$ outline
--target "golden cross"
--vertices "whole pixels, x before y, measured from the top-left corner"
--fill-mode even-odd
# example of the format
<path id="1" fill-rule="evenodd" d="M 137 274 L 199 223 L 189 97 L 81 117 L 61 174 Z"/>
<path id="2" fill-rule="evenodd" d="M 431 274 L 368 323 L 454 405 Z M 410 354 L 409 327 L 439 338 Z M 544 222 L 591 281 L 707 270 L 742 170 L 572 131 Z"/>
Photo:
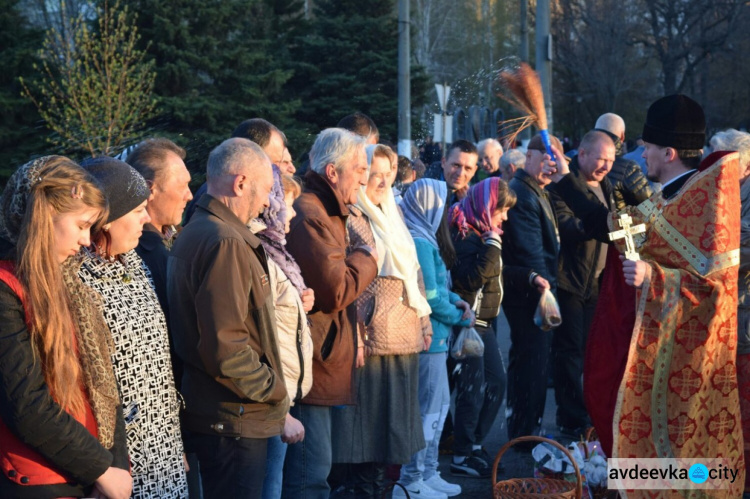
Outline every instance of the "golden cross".
<path id="1" fill-rule="evenodd" d="M 626 247 L 625 258 L 632 261 L 636 261 L 640 260 L 640 257 L 636 250 L 633 235 L 645 232 L 646 228 L 645 224 L 641 224 L 631 227 L 633 220 L 627 213 L 623 213 L 619 219 L 619 224 L 622 230 L 615 231 L 608 234 L 610 241 L 612 241 L 625 238 Z"/>

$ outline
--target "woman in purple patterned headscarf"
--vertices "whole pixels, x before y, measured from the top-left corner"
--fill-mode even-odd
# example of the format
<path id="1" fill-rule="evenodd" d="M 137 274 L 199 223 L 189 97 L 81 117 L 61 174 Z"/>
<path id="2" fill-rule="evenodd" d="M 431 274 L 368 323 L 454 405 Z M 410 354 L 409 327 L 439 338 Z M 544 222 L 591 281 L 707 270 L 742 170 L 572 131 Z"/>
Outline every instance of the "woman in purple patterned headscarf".
<path id="1" fill-rule="evenodd" d="M 471 231 L 480 236 L 488 237 L 493 233 L 498 235 L 502 234 L 501 225 L 503 221 L 507 219 L 507 211 L 515 204 L 516 196 L 508 187 L 507 183 L 497 177 L 493 177 L 480 182 L 471 188 L 465 197 L 451 207 L 451 225 L 456 228 L 462 238 L 466 238 Z"/>
<path id="2" fill-rule="evenodd" d="M 508 211 L 516 203 L 516 196 L 500 178 L 491 177 L 471 187 L 465 198 L 451 207 L 451 229 L 457 260 L 451 271 L 453 290 L 476 311 L 476 329 L 485 343 L 484 356 L 466 358 L 460 361 L 452 361 L 456 368 L 448 368 L 453 375 L 455 398 L 453 458 L 450 468 L 453 474 L 484 477 L 491 473 L 492 459 L 481 446 L 492 425 L 503 402 L 506 382 L 506 375 L 493 324 L 500 311 L 502 296 L 502 274 L 516 269 L 503 269 L 501 251 L 502 222 L 506 220 Z"/>
<path id="3" fill-rule="evenodd" d="M 261 229 L 256 233 L 268 255 L 269 274 L 271 279 L 277 329 L 277 336 L 284 378 L 292 405 L 305 396 L 312 386 L 312 340 L 307 320 L 306 313 L 312 308 L 314 301 L 313 291 L 305 285 L 298 265 L 286 249 L 286 236 L 291 220 L 295 215 L 292 202 L 301 194 L 301 187 L 291 176 L 283 175 L 277 166 L 273 165 L 274 185 L 269 196 L 269 207 L 264 211 L 260 220 L 254 220 L 250 227 Z M 301 422 L 287 414 L 282 435 L 268 439 L 266 478 L 263 487 L 263 499 L 280 498 L 283 475 L 283 465 L 288 444 L 304 440 L 304 428 Z"/>

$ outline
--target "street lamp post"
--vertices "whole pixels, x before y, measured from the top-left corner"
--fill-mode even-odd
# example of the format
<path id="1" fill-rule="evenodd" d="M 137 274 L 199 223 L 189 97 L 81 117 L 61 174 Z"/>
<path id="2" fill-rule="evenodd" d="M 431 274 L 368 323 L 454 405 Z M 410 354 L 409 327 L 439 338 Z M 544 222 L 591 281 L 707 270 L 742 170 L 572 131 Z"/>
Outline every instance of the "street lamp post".
<path id="1" fill-rule="evenodd" d="M 536 39 L 536 69 L 540 77 L 545 104 L 548 124 L 548 129 L 552 134 L 553 128 L 553 112 L 551 100 L 551 96 L 552 86 L 551 82 L 552 64 L 552 36 L 550 32 L 551 25 L 550 16 L 550 0 L 537 0 Z"/>
<path id="2" fill-rule="evenodd" d="M 410 35 L 409 0 L 399 0 L 398 7 L 399 42 L 398 57 L 399 61 L 398 82 L 399 89 L 398 94 L 399 98 L 398 123 L 398 153 L 411 159 L 412 150 L 411 143 L 411 134 L 410 115 L 411 111 L 410 94 Z"/>

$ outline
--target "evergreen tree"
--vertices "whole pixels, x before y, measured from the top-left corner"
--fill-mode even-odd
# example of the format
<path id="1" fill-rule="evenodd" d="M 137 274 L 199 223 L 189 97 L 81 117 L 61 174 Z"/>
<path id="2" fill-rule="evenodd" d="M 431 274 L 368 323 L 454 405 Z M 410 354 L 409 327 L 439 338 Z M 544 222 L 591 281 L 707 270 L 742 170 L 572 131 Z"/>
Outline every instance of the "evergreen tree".
<path id="1" fill-rule="evenodd" d="M 40 118 L 34 106 L 22 96 L 22 88 L 18 76 L 29 77 L 34 73 L 33 64 L 36 59 L 36 53 L 43 39 L 43 33 L 30 27 L 19 7 L 20 0 L 0 0 L 0 71 L 0 188 L 4 185 L 7 179 L 14 170 L 34 155 L 42 155 L 46 148 L 43 135 L 40 131 Z"/>
<path id="2" fill-rule="evenodd" d="M 394 0 L 375 0 L 365 3 L 354 0 L 321 0 L 315 2 L 315 14 L 307 33 L 299 37 L 292 49 L 295 73 L 288 88 L 303 101 L 295 116 L 310 135 L 322 129 L 336 125 L 341 118 L 356 111 L 364 112 L 378 124 L 382 139 L 396 143 L 398 122 L 398 27 Z M 427 79 L 419 68 L 414 68 L 412 75 L 412 108 L 423 105 Z"/>
<path id="3" fill-rule="evenodd" d="M 235 126 L 245 119 L 262 117 L 283 128 L 290 123 L 290 118 L 298 105 L 296 98 L 282 98 L 281 90 L 291 75 L 283 55 L 283 36 L 295 19 L 293 12 L 301 12 L 299 1 L 231 0 L 180 0 L 169 2 L 158 0 L 137 0 L 133 8 L 140 13 L 138 23 L 144 40 L 149 42 L 148 52 L 156 63 L 157 74 L 155 90 L 164 113 L 155 125 L 188 148 L 187 162 L 193 171 L 204 172 L 208 152 L 231 134 Z"/>

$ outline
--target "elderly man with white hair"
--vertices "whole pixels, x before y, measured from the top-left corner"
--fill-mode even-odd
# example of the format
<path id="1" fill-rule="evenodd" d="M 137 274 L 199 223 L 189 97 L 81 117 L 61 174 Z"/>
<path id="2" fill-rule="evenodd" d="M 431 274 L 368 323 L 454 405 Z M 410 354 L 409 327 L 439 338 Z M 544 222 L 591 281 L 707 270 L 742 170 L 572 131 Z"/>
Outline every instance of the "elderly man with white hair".
<path id="1" fill-rule="evenodd" d="M 508 183 L 513 177 L 518 169 L 523 169 L 525 165 L 526 155 L 518 149 L 511 149 L 502 155 L 500 162 L 501 177 Z"/>
<path id="2" fill-rule="evenodd" d="M 651 186 L 639 165 L 635 162 L 624 158 L 625 151 L 623 145 L 625 138 L 625 122 L 619 115 L 612 113 L 605 113 L 597 119 L 594 129 L 606 133 L 614 141 L 616 158 L 611 170 L 607 176 L 614 188 L 614 194 L 616 209 L 621 210 L 628 206 L 635 206 L 649 198 L 653 193 Z"/>
<path id="3" fill-rule="evenodd" d="M 473 179 L 475 183 L 490 177 L 498 177 L 502 175 L 500 167 L 500 161 L 504 152 L 501 144 L 495 139 L 489 138 L 481 141 L 477 144 L 478 158 L 478 165 L 480 169 Z M 504 179 L 508 181 L 509 177 Z"/>
<path id="4" fill-rule="evenodd" d="M 710 141 L 712 151 L 738 151 L 740 156 L 740 184 L 741 216 L 740 257 L 738 291 L 737 340 L 737 369 L 738 385 L 740 392 L 740 407 L 743 433 L 745 437 L 745 457 L 746 471 L 750 461 L 750 396 L 750 182 L 746 181 L 750 175 L 750 134 L 733 129 L 729 129 L 715 134 Z M 750 490 L 747 480 L 750 473 L 746 473 L 746 491 Z"/>
<path id="5" fill-rule="evenodd" d="M 356 339 L 356 301 L 378 274 L 377 251 L 362 241 L 348 241 L 347 224 L 351 205 L 357 203 L 357 192 L 368 182 L 368 168 L 365 150 L 365 139 L 341 128 L 331 128 L 320 132 L 310 151 L 310 171 L 306 174 L 303 193 L 294 203 L 294 211 L 298 214 L 293 218 L 286 248 L 298 264 L 305 282 L 315 291 L 315 306 L 308 315 L 313 342 L 313 382 L 309 393 L 289 412 L 305 426 L 305 440 L 289 446 L 285 462 L 282 498 L 329 498 L 330 490 L 327 480 L 332 464 L 332 407 L 354 403 L 353 370 L 364 365 L 364 345 Z"/>

